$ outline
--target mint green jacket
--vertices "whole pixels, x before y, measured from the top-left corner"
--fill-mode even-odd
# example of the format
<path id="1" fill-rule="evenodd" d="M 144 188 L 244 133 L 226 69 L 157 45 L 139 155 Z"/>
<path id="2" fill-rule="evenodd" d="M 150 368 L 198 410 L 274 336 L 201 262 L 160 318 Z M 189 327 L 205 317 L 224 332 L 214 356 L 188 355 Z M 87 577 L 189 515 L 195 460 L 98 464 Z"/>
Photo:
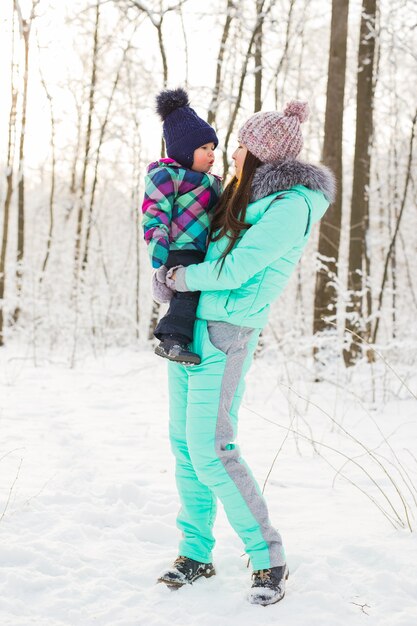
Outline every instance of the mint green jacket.
<path id="1" fill-rule="evenodd" d="M 288 190 L 281 192 L 275 192 L 249 204 L 247 209 L 246 220 L 251 226 L 240 238 L 230 253 L 226 256 L 223 267 L 219 276 L 220 263 L 216 263 L 228 242 L 227 236 L 216 242 L 210 242 L 204 263 L 189 266 L 183 270 L 186 288 L 190 291 L 202 291 L 196 317 L 207 320 L 228 322 L 232 324 L 256 328 L 262 328 L 266 325 L 271 304 L 276 300 L 285 287 L 299 260 L 311 233 L 312 225 L 322 217 L 329 205 L 329 201 L 322 191 L 313 190 L 301 185 L 295 185 Z M 283 197 L 277 198 L 278 193 Z"/>

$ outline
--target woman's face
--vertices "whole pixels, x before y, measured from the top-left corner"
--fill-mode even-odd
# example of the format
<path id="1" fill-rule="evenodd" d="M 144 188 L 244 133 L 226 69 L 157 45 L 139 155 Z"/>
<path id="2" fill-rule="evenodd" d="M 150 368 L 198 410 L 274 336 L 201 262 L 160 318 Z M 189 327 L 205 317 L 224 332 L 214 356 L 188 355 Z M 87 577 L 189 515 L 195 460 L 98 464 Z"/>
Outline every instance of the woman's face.
<path id="1" fill-rule="evenodd" d="M 232 156 L 235 164 L 235 168 L 236 178 L 240 179 L 241 174 L 246 155 L 248 151 L 246 147 L 242 144 L 239 144 Z"/>

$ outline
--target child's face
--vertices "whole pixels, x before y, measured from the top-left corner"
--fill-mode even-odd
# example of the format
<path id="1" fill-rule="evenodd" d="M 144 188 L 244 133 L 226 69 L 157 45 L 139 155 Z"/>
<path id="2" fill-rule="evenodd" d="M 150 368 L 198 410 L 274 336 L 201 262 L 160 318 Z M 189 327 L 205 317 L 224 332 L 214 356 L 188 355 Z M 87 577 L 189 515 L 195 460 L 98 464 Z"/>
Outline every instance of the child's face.
<path id="1" fill-rule="evenodd" d="M 209 172 L 213 164 L 215 159 L 214 154 L 215 146 L 213 143 L 209 143 L 197 148 L 194 152 L 193 159 L 193 163 L 191 169 L 198 172 L 205 173 Z"/>

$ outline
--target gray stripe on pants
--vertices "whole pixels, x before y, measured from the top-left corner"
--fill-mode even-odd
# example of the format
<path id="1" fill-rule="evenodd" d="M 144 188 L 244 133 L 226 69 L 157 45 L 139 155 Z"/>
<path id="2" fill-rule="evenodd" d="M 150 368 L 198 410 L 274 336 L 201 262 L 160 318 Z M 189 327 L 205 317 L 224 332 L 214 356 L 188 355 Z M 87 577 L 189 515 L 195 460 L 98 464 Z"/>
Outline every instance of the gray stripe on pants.
<path id="1" fill-rule="evenodd" d="M 233 425 L 230 416 L 231 407 L 241 379 L 244 363 L 248 355 L 248 345 L 253 335 L 254 328 L 240 327 L 224 322 L 208 322 L 208 332 L 211 343 L 218 349 L 226 354 L 226 364 L 222 379 L 220 398 L 215 437 L 216 452 L 230 478 L 236 486 L 253 516 L 259 525 L 262 536 L 268 548 L 271 567 L 285 564 L 285 558 L 280 534 L 271 526 L 265 501 L 252 477 L 248 472 L 246 466 L 239 462 L 239 449 L 228 449 L 227 445 L 233 441 L 234 437 Z"/>

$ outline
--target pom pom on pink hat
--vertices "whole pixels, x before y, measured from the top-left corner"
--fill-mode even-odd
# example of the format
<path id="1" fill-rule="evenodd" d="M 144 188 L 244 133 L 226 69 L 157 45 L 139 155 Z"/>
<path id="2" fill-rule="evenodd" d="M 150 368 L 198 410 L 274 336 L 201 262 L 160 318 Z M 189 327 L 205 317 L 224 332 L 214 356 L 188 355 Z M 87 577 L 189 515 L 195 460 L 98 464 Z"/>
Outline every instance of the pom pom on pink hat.
<path id="1" fill-rule="evenodd" d="M 296 158 L 302 149 L 303 141 L 300 124 L 307 120 L 309 113 L 309 106 L 307 102 L 292 100 L 286 106 L 283 112 L 259 112 L 250 117 L 240 129 L 238 135 L 239 141 L 245 145 L 251 153 L 258 157 L 263 163 L 270 163 L 289 158 Z"/>

